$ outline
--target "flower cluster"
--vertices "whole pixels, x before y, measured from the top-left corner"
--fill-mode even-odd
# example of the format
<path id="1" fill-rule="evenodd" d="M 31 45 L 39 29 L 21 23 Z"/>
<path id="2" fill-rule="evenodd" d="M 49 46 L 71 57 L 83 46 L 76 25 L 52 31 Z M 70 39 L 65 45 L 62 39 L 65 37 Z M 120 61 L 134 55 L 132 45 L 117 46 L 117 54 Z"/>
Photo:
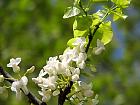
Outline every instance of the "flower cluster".
<path id="1" fill-rule="evenodd" d="M 76 38 L 76 40 L 72 43 L 73 47 L 69 47 L 64 51 L 63 55 L 56 56 L 54 57 L 50 57 L 46 64 L 40 72 L 38 77 L 36 78 L 32 78 L 33 81 L 38 84 L 39 87 L 41 87 L 41 91 L 39 91 L 39 93 L 42 97 L 42 101 L 48 101 L 52 95 L 55 96 L 59 94 L 60 93 L 60 89 L 64 89 L 69 83 L 70 81 L 77 82 L 78 78 L 79 80 L 80 70 L 85 68 L 85 61 L 87 57 L 87 54 L 85 52 L 86 39 L 83 37 L 78 37 L 80 38 Z M 47 78 L 45 77 L 47 74 Z"/>
<path id="2" fill-rule="evenodd" d="M 29 92 L 27 88 L 28 79 L 25 75 L 29 73 L 32 73 L 34 71 L 35 67 L 33 66 L 29 69 L 27 69 L 26 74 L 25 72 L 24 76 L 20 76 L 19 71 L 20 71 L 20 67 L 18 65 L 20 64 L 21 60 L 21 58 L 15 58 L 17 59 L 12 58 L 11 60 L 10 58 L 10 63 L 6 65 L 8 66 L 6 67 L 10 67 L 14 69 L 13 70 L 16 74 L 17 72 L 20 78 L 16 79 L 12 78 L 5 78 L 8 79 L 15 81 L 12 83 L 11 90 L 15 92 L 16 92 L 16 96 L 19 100 L 21 91 L 22 90 L 26 96 Z M 0 81 L 3 81 L 4 79 L 4 78 L 1 74 L 0 76 Z"/>

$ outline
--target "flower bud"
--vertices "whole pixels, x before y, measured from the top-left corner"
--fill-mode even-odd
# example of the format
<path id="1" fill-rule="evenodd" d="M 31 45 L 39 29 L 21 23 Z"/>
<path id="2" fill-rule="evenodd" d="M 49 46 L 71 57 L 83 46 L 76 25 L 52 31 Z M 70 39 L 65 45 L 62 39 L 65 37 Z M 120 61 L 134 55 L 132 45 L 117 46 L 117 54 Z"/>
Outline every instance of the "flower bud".
<path id="1" fill-rule="evenodd" d="M 4 80 L 4 79 L 3 75 L 0 75 L 0 82 L 3 82 Z"/>
<path id="2" fill-rule="evenodd" d="M 27 73 L 31 73 L 34 72 L 35 68 L 35 66 L 30 67 L 32 68 L 27 69 Z"/>
<path id="3" fill-rule="evenodd" d="M 12 67 L 14 72 L 17 73 L 20 71 L 20 67 L 15 64 L 14 63 L 13 67 Z"/>

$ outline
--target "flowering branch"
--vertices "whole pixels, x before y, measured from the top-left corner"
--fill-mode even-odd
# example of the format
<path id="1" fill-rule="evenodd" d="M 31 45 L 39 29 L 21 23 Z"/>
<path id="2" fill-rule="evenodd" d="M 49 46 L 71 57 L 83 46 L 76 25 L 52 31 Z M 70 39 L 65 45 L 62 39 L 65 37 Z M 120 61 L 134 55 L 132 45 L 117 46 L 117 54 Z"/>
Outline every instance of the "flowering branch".
<path id="1" fill-rule="evenodd" d="M 35 105 L 48 105 L 46 103 L 41 101 L 30 92 L 26 95 L 22 89 L 21 89 L 24 94 L 28 97 L 30 103 L 33 103 Z M 10 74 L 5 71 L 1 66 L 0 69 L 0 74 L 4 76 L 6 78 L 4 79 L 12 84 L 15 80 L 13 79 L 5 79 L 7 78 L 13 78 Z"/>
<path id="2" fill-rule="evenodd" d="M 50 100 L 52 96 L 58 96 L 58 105 L 63 105 L 66 100 L 70 101 L 70 103 L 79 104 L 77 105 L 90 104 L 97 105 L 98 103 L 98 95 L 93 95 L 92 85 L 86 83 L 81 81 L 80 78 L 80 71 L 84 70 L 86 66 L 87 55 L 88 53 L 89 48 L 93 48 L 93 53 L 96 55 L 100 54 L 106 48 L 103 46 L 107 44 L 112 40 L 113 34 L 111 27 L 111 21 L 105 21 L 105 19 L 109 16 L 107 15 L 113 14 L 115 20 L 121 18 L 125 19 L 127 17 L 126 16 L 122 14 L 122 8 L 126 8 L 130 3 L 129 0 L 124 2 L 123 1 L 119 2 L 116 2 L 116 0 L 110 0 L 112 1 L 114 5 L 113 6 L 109 8 L 105 8 L 102 10 L 100 10 L 93 14 L 88 14 L 88 12 L 89 8 L 84 8 L 84 7 L 81 2 L 81 0 L 74 0 L 74 2 L 73 6 L 67 8 L 67 10 L 63 17 L 64 18 L 68 18 L 76 16 L 73 26 L 73 28 L 74 38 L 70 39 L 67 43 L 68 47 L 67 47 L 62 55 L 59 55 L 54 57 L 50 57 L 45 66 L 41 69 L 39 74 L 36 78 L 32 78 L 32 79 L 41 89 L 38 94 L 42 96 L 42 101 L 41 101 L 32 94 L 27 88 L 28 79 L 25 75 L 31 73 L 34 71 L 35 67 L 33 66 L 29 69 L 27 69 L 26 73 L 21 77 L 17 79 L 15 79 L 0 67 L 0 78 L 0 82 L 4 82 L 4 79 L 11 83 L 12 85 L 10 89 L 16 93 L 16 96 L 19 96 L 21 90 L 29 99 L 30 103 L 32 103 L 35 105 L 48 105 L 45 103 Z M 7 67 L 11 67 L 15 73 L 19 75 L 20 67 L 17 65 L 21 62 L 21 58 L 15 58 L 17 59 L 11 58 L 9 64 L 7 64 Z M 95 48 L 95 43 L 92 43 L 93 37 L 96 42 L 97 39 L 97 45 Z M 119 17 L 118 17 L 114 14 L 120 14 Z"/>

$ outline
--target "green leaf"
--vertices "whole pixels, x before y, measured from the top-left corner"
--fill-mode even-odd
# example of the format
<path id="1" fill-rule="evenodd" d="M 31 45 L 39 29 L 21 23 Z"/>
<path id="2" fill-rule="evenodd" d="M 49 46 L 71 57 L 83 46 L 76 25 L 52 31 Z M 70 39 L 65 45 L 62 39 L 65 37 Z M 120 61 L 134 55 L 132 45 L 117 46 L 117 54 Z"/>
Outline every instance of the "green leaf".
<path id="1" fill-rule="evenodd" d="M 113 34 L 111 27 L 111 21 L 104 23 L 102 27 L 101 27 L 103 31 L 103 33 L 101 41 L 102 42 L 103 42 L 105 46 L 107 44 L 112 40 Z"/>
<path id="2" fill-rule="evenodd" d="M 92 0 L 92 2 L 106 2 L 110 0 L 108 0 Z"/>
<path id="3" fill-rule="evenodd" d="M 73 27 L 74 37 L 79 37 L 87 35 L 88 32 L 90 27 L 92 24 L 92 20 L 91 16 L 84 17 L 80 16 L 76 18 L 73 24 Z"/>
<path id="4" fill-rule="evenodd" d="M 109 20 L 108 22 L 102 23 L 99 27 L 99 28 L 96 32 L 95 34 L 92 42 L 91 47 L 96 47 L 96 43 L 97 39 L 100 39 L 102 43 L 103 42 L 105 46 L 107 44 L 112 40 L 113 34 L 111 27 L 111 23 Z"/>
<path id="5" fill-rule="evenodd" d="M 80 13 L 80 9 L 79 9 L 76 7 L 68 7 L 66 10 L 65 14 L 64 14 L 63 18 L 68 18 L 78 15 Z"/>
<path id="6" fill-rule="evenodd" d="M 110 0 L 113 2 L 118 6 L 122 8 L 127 8 L 129 5 L 131 1 L 132 0 Z"/>
<path id="7" fill-rule="evenodd" d="M 128 18 L 126 17 L 128 16 L 123 14 L 121 9 L 120 8 L 116 8 L 118 9 L 114 9 L 116 10 L 111 12 L 114 14 L 113 19 L 113 21 L 115 21 L 121 18 L 124 19 Z"/>
<path id="8" fill-rule="evenodd" d="M 69 47 L 73 47 L 73 45 L 72 45 L 76 40 L 78 38 L 71 38 L 67 43 L 67 44 Z"/>

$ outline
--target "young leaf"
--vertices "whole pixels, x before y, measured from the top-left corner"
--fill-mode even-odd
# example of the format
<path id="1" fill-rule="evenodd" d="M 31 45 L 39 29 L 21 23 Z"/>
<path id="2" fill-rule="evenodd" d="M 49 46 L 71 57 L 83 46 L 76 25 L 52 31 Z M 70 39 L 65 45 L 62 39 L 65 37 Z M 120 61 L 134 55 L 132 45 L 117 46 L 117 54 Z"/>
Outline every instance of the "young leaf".
<path id="1" fill-rule="evenodd" d="M 132 0 L 110 0 L 113 2 L 118 6 L 122 8 L 127 8 L 129 5 L 131 1 Z"/>
<path id="2" fill-rule="evenodd" d="M 115 21 L 121 18 L 124 19 L 128 18 L 126 17 L 128 16 L 123 14 L 121 9 L 119 8 L 118 8 L 114 11 L 111 12 L 114 14 L 113 19 L 113 21 Z"/>
<path id="3" fill-rule="evenodd" d="M 73 25 L 74 37 L 77 37 L 87 35 L 88 32 L 90 27 L 92 24 L 92 20 L 91 16 L 86 16 L 88 17 L 77 17 L 75 20 Z"/>
<path id="4" fill-rule="evenodd" d="M 68 7 L 66 10 L 65 14 L 64 14 L 63 18 L 69 18 L 77 15 L 81 12 L 80 11 L 77 7 Z"/>
<path id="5" fill-rule="evenodd" d="M 103 42 L 105 46 L 107 44 L 112 40 L 113 34 L 111 27 L 111 21 L 104 23 L 102 27 L 101 27 L 103 31 L 103 33 L 101 41 L 102 42 Z"/>
<path id="6" fill-rule="evenodd" d="M 67 44 L 69 47 L 73 47 L 73 45 L 72 45 L 76 40 L 76 38 L 71 38 L 67 43 Z"/>
<path id="7" fill-rule="evenodd" d="M 112 40 L 113 34 L 111 27 L 111 22 L 110 21 L 108 22 L 102 23 L 99 27 L 99 28 L 96 32 L 94 36 L 94 38 L 92 42 L 91 47 L 95 47 L 96 45 L 97 38 L 98 39 L 100 39 L 102 43 L 104 43 L 105 46 L 107 44 Z"/>

